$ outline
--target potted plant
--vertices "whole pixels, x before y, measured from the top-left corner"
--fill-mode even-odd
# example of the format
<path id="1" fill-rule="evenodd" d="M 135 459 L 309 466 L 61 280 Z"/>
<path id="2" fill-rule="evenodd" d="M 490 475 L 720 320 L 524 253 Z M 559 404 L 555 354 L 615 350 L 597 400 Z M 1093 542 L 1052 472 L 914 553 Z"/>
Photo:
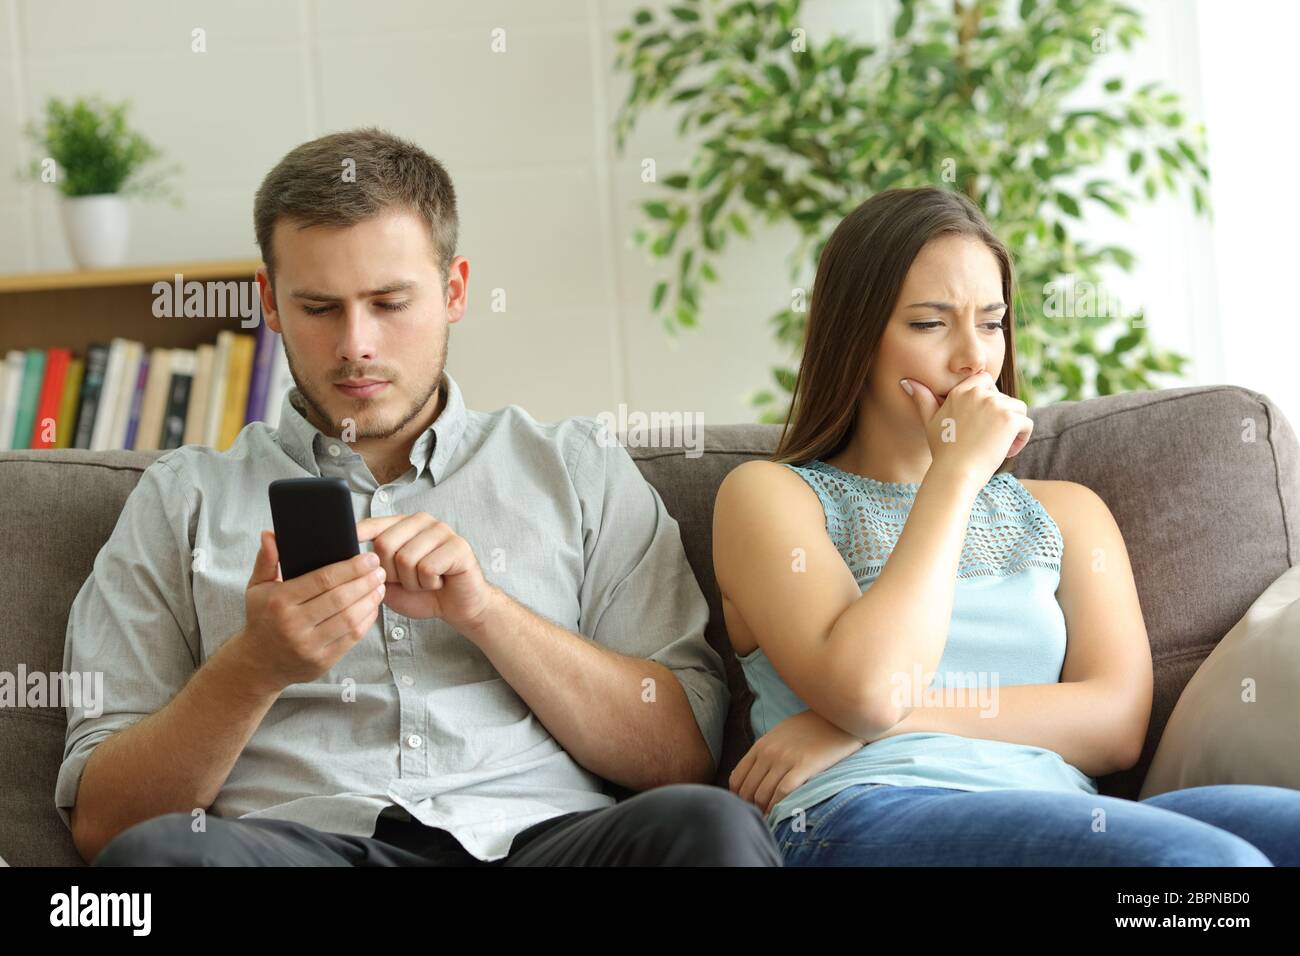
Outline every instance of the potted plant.
<path id="1" fill-rule="evenodd" d="M 47 102 L 44 124 L 28 123 L 26 132 L 43 150 L 42 156 L 32 161 L 28 173 L 35 182 L 56 183 L 61 194 L 61 215 L 73 258 L 81 268 L 104 268 L 120 265 L 125 261 L 129 231 L 127 196 L 167 196 L 177 206 L 181 202 L 165 185 L 166 178 L 180 167 L 175 166 L 145 174 L 142 169 L 162 156 L 160 151 L 126 124 L 127 103 L 110 104 L 97 97 L 79 98 L 68 104 L 52 96 Z"/>

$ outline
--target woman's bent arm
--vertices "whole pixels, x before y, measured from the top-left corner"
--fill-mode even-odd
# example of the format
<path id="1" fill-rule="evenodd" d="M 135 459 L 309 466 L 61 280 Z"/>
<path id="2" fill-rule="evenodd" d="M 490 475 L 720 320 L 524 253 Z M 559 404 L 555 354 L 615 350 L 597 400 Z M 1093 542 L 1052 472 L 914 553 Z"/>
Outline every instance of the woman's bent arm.
<path id="1" fill-rule="evenodd" d="M 981 485 L 969 476 L 931 470 L 918 491 L 906 527 L 876 581 L 864 593 L 827 534 L 823 509 L 817 495 L 799 476 L 780 464 L 759 460 L 744 463 L 728 474 L 719 490 L 714 515 L 714 571 L 725 599 L 735 608 L 781 677 L 807 705 L 852 735 L 867 739 L 878 737 L 899 722 L 910 708 L 896 701 L 894 675 L 910 679 L 918 662 L 923 674 L 936 670 L 944 649 L 951 618 L 956 576 L 970 511 Z"/>

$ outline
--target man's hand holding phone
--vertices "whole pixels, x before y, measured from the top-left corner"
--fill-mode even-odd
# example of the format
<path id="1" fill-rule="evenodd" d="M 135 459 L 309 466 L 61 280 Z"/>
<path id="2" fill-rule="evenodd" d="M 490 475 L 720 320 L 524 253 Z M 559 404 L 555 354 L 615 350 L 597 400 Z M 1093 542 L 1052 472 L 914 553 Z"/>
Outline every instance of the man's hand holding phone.
<path id="1" fill-rule="evenodd" d="M 367 553 L 325 566 L 284 582 L 278 568 L 279 557 L 274 532 L 264 531 L 245 595 L 246 619 L 245 629 L 234 638 L 260 691 L 278 693 L 293 683 L 310 682 L 329 670 L 366 634 L 377 618 L 379 606 L 385 596 L 385 573 L 376 555 Z"/>
<path id="2" fill-rule="evenodd" d="M 486 580 L 471 546 L 448 525 L 423 512 L 413 514 L 371 517 L 356 523 L 358 541 L 373 541 L 373 550 L 387 576 L 387 589 L 383 603 L 399 613 L 413 619 L 441 618 L 463 635 L 468 635 L 488 611 L 495 597 L 495 590 Z"/>

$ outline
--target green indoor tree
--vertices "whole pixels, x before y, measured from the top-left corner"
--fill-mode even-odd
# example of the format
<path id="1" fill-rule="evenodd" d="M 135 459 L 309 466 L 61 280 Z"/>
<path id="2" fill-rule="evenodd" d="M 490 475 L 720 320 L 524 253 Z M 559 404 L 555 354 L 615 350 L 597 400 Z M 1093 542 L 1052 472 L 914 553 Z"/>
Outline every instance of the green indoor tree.
<path id="1" fill-rule="evenodd" d="M 931 184 L 962 190 L 982 207 L 1015 258 L 1018 282 L 1016 344 L 1025 402 L 1067 400 L 1151 387 L 1150 373 L 1182 373 L 1187 357 L 1158 349 L 1150 342 L 1141 313 L 1125 314 L 1105 292 L 1105 269 L 1132 270 L 1134 255 L 1119 244 L 1090 244 L 1077 236 L 1079 220 L 1098 206 L 1126 217 L 1129 204 L 1167 192 L 1186 195 L 1198 213 L 1209 215 L 1204 130 L 1185 121 L 1177 95 L 1150 84 L 1128 91 L 1124 77 L 1105 73 L 1101 104 L 1077 110 L 1062 105 L 1116 49 L 1129 49 L 1143 34 L 1139 12 L 1113 0 L 1022 0 L 1016 8 L 994 0 L 899 0 L 891 43 L 879 49 L 838 35 L 813 35 L 800 26 L 801 0 L 685 0 L 661 13 L 640 9 L 617 35 L 616 68 L 630 72 L 632 85 L 615 124 L 619 151 L 640 114 L 656 102 L 680 110 L 679 134 L 695 129 L 704 137 L 688 168 L 662 177 L 663 195 L 643 203 L 645 221 L 635 235 L 654 257 L 676 261 L 652 292 L 652 306 L 672 332 L 697 324 L 704 284 L 719 281 L 715 261 L 732 236 L 748 237 L 755 222 L 793 222 L 801 238 L 791 257 L 792 281 L 815 264 L 833 227 L 860 202 L 883 189 Z M 807 296 L 796 296 L 771 317 L 775 335 L 796 361 L 805 331 Z M 776 386 L 753 395 L 763 421 L 783 421 L 795 375 L 790 367 L 773 368 Z M 1101 174 L 1100 166 L 1117 154 L 1129 172 L 1122 183 Z M 1100 331 L 1118 332 L 1108 347 L 1097 343 Z"/>

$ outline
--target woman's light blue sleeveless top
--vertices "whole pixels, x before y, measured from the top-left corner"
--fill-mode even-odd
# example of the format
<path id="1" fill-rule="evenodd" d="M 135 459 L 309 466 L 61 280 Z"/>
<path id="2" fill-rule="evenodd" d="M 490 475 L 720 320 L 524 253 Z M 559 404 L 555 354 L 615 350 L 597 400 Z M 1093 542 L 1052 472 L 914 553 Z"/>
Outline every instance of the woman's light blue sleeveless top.
<path id="1" fill-rule="evenodd" d="M 1064 543 L 1058 526 L 1038 500 L 1011 473 L 997 473 L 980 492 L 972 508 L 955 585 L 951 623 L 944 652 L 929 688 L 947 703 L 992 711 L 998 685 L 1058 683 L 1067 646 L 1065 620 L 1056 596 Z M 770 828 L 857 783 L 945 787 L 966 790 L 1033 789 L 1097 794 L 1096 782 L 1053 751 L 1036 746 L 942 733 L 916 732 L 876 740 L 810 779 L 777 804 L 767 818 Z M 920 483 L 887 483 L 843 471 L 817 459 L 801 466 L 787 465 L 815 490 L 825 511 L 827 531 L 864 592 L 874 582 L 899 539 Z M 755 739 L 807 706 L 779 676 L 761 648 L 738 658 L 755 699 L 750 713 Z"/>

